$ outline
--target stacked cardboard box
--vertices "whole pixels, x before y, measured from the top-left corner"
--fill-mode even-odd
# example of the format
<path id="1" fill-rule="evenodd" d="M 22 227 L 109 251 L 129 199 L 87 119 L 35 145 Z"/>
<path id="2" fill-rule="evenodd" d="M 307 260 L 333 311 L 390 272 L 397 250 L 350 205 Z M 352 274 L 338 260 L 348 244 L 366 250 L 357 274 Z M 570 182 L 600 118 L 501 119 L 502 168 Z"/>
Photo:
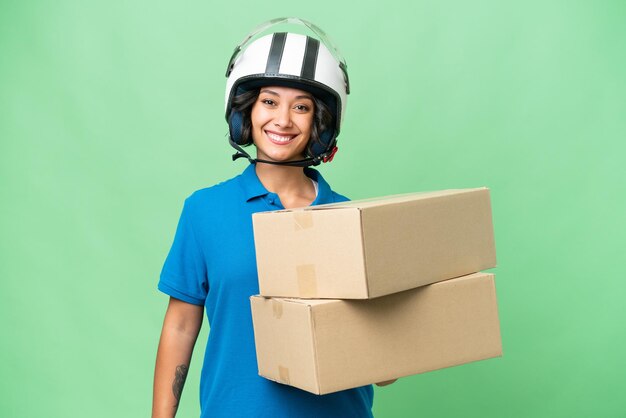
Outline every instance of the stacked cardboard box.
<path id="1" fill-rule="evenodd" d="M 251 299 L 259 373 L 264 377 L 318 394 L 323 394 L 501 355 L 501 343 L 493 274 L 478 272 L 496 265 L 489 191 L 485 188 L 422 193 L 255 214 L 253 219 L 260 290 L 261 295 Z"/>

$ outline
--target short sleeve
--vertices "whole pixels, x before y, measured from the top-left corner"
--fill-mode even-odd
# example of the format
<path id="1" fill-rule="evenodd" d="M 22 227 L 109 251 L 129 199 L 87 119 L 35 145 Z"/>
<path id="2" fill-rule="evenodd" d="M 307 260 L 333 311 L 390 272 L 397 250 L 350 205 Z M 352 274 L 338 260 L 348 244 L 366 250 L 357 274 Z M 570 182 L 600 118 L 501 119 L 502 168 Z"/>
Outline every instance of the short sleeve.
<path id="1" fill-rule="evenodd" d="M 184 205 L 172 246 L 169 252 L 162 269 L 158 286 L 159 290 L 173 297 L 195 305 L 204 305 L 209 289 L 205 259 L 196 239 L 193 223 L 193 209 L 188 198 Z"/>

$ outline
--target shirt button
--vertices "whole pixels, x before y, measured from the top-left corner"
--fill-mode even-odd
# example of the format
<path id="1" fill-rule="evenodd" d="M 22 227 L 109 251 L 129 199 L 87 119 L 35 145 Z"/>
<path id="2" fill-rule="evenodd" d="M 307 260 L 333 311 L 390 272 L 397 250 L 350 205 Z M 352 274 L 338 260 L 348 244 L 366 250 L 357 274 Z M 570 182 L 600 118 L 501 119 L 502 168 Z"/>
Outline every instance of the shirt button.
<path id="1" fill-rule="evenodd" d="M 273 198 L 270 198 L 269 201 L 270 204 L 273 205 L 274 205 L 275 202 Z"/>

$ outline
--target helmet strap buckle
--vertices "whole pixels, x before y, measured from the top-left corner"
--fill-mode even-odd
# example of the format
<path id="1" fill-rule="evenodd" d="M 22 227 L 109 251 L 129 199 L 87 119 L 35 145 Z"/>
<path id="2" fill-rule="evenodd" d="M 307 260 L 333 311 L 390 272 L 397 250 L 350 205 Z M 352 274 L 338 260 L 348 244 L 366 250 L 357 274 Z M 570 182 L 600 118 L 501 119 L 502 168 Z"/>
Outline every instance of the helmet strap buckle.
<path id="1" fill-rule="evenodd" d="M 338 150 L 338 146 L 334 146 L 329 155 L 328 155 L 323 158 L 323 162 L 326 163 L 331 162 L 333 159 L 335 155 Z"/>

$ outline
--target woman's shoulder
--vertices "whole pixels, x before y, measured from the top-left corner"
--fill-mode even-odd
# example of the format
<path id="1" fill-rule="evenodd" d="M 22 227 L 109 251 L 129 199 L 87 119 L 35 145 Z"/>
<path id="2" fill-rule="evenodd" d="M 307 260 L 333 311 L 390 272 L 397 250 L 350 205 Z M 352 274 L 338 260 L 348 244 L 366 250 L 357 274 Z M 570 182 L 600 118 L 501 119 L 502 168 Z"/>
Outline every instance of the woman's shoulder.
<path id="1" fill-rule="evenodd" d="M 337 203 L 341 202 L 350 201 L 351 199 L 341 194 L 334 191 L 331 191 L 332 195 L 332 201 L 333 203 Z"/>
<path id="2" fill-rule="evenodd" d="M 196 208 L 201 208 L 205 209 L 209 206 L 218 206 L 227 201 L 231 200 L 239 195 L 239 188 L 237 181 L 239 175 L 226 180 L 225 180 L 213 185 L 196 190 L 185 199 L 185 206 Z"/>

